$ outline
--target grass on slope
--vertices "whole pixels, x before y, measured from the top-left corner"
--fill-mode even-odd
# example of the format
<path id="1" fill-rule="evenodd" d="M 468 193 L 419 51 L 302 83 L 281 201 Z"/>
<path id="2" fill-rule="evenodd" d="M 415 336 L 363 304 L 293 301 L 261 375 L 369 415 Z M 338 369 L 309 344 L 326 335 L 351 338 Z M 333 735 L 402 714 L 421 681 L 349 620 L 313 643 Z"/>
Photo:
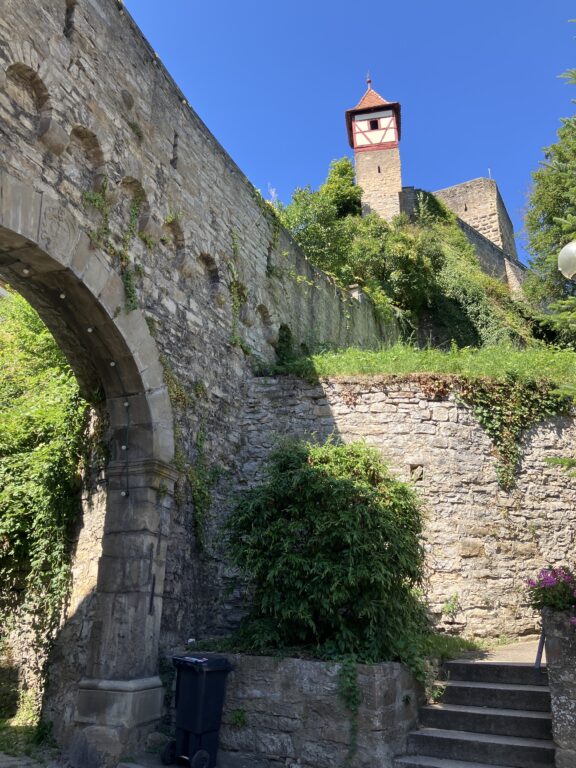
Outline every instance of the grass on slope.
<path id="1" fill-rule="evenodd" d="M 324 352 L 305 358 L 298 358 L 261 372 L 265 373 L 293 374 L 309 380 L 325 377 L 371 376 L 388 375 L 408 375 L 418 373 L 450 374 L 470 378 L 487 377 L 501 379 L 511 373 L 523 380 L 533 380 L 546 379 L 562 389 L 571 390 L 576 384 L 576 353 L 570 350 L 541 346 L 519 349 L 510 345 L 459 349 L 455 347 L 446 352 L 433 348 L 417 348 L 404 342 L 377 350 L 350 348 L 342 351 Z"/>

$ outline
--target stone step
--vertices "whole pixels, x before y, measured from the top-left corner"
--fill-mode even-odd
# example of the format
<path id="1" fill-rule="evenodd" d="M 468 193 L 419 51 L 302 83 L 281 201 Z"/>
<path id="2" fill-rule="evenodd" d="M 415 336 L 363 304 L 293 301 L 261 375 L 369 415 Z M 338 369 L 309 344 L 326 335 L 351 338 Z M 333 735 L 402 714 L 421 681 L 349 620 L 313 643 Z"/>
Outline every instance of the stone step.
<path id="1" fill-rule="evenodd" d="M 482 707 L 493 707 L 505 709 L 516 709 L 545 712 L 550 710 L 550 693 L 548 688 L 544 686 L 523 685 L 499 683 L 489 683 L 458 681 L 451 680 L 446 682 L 437 682 L 437 689 L 441 694 L 442 702 L 447 704 Z"/>
<path id="2" fill-rule="evenodd" d="M 448 680 L 460 681 L 538 686 L 548 686 L 547 668 L 543 667 L 538 671 L 533 664 L 515 663 L 481 662 L 451 661 L 443 664 L 443 670 Z"/>
<path id="3" fill-rule="evenodd" d="M 512 766 L 506 766 L 490 764 L 448 759 L 426 756 L 412 755 L 414 756 L 404 756 L 399 758 L 395 758 L 393 768 L 515 768 Z"/>
<path id="4" fill-rule="evenodd" d="M 422 726 L 437 728 L 490 734 L 514 736 L 539 739 L 552 739 L 551 713 L 545 712 L 499 708 L 454 705 L 442 703 L 425 706 L 420 709 L 420 722 Z"/>
<path id="5" fill-rule="evenodd" d="M 408 754 L 468 761 L 491 764 L 513 768 L 548 768 L 554 765 L 555 745 L 549 740 L 485 734 L 432 728 L 422 728 L 408 735 Z"/>
<path id="6" fill-rule="evenodd" d="M 140 763 L 128 762 L 122 762 L 118 764 L 116 768 L 149 768 L 145 766 L 144 766 Z M 158 761 L 158 765 L 160 765 L 160 761 Z"/>

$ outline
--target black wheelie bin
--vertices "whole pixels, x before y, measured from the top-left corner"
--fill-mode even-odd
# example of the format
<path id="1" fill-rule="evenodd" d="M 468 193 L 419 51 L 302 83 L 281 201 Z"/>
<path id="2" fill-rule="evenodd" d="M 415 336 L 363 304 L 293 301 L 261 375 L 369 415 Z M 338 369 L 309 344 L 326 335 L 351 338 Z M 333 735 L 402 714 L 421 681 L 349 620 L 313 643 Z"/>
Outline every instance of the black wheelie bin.
<path id="1" fill-rule="evenodd" d="M 230 662 L 223 656 L 201 654 L 196 656 L 175 656 L 172 660 L 177 672 L 176 685 L 176 738 L 167 744 L 162 755 L 162 764 L 169 765 L 177 763 L 195 768 L 215 768 L 217 759 L 218 741 L 227 675 L 232 668 Z"/>

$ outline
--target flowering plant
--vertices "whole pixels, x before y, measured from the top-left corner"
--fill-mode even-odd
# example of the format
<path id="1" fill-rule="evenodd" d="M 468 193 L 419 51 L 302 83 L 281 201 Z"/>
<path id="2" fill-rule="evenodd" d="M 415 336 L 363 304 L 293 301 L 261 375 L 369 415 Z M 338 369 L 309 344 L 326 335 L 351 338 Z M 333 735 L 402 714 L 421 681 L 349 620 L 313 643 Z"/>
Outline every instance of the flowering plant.
<path id="1" fill-rule="evenodd" d="M 567 567 L 548 567 L 541 570 L 535 579 L 528 579 L 527 583 L 528 589 L 528 598 L 532 607 L 536 609 L 549 608 L 556 611 L 566 611 L 576 607 L 576 574 Z M 576 625 L 576 616 L 571 621 Z"/>

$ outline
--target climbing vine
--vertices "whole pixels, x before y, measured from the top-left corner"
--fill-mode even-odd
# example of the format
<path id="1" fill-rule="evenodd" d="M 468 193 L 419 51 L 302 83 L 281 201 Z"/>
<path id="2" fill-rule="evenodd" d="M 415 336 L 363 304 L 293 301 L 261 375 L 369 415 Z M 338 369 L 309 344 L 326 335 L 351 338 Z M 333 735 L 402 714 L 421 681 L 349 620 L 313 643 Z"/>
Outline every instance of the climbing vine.
<path id="1" fill-rule="evenodd" d="M 338 695 L 340 700 L 344 705 L 349 713 L 350 721 L 350 727 L 348 751 L 343 764 L 343 768 L 351 768 L 353 764 L 353 760 L 356 754 L 358 745 L 358 723 L 359 709 L 361 701 L 361 691 L 358 680 L 357 661 L 354 656 L 347 656 L 341 664 L 338 675 Z"/>
<path id="2" fill-rule="evenodd" d="M 89 233 L 90 240 L 94 246 L 100 248 L 117 260 L 121 278 L 123 283 L 125 296 L 125 308 L 128 313 L 138 308 L 138 297 L 135 279 L 137 268 L 131 266 L 129 251 L 135 238 L 138 234 L 148 249 L 155 247 L 156 242 L 144 233 L 138 233 L 138 224 L 144 200 L 143 193 L 136 193 L 131 201 L 128 222 L 126 228 L 121 234 L 120 247 L 115 247 L 111 239 L 111 228 L 110 224 L 111 208 L 107 193 L 110 180 L 105 176 L 100 191 L 88 191 L 83 194 L 84 206 L 93 208 L 99 213 L 101 218 L 100 225 Z"/>
<path id="3" fill-rule="evenodd" d="M 231 233 L 232 250 L 233 258 L 227 261 L 228 277 L 229 277 L 227 286 L 231 296 L 232 326 L 230 338 L 230 343 L 234 346 L 241 348 L 246 355 L 250 355 L 251 351 L 249 346 L 241 336 L 239 326 L 241 312 L 248 300 L 248 290 L 239 278 L 237 263 L 239 261 L 240 253 L 238 235 L 233 229 Z"/>
<path id="4" fill-rule="evenodd" d="M 38 681 L 38 689 L 31 690 L 25 705 L 32 721 L 39 711 L 41 686 L 47 654 L 54 637 L 70 587 L 70 561 L 71 533 L 80 508 L 80 462 L 86 445 L 87 405 L 80 397 L 76 380 L 54 340 L 34 310 L 16 294 L 0 299 L 0 422 L 0 636 L 16 624 L 22 632 L 27 627 L 32 633 L 34 668 L 30 670 Z"/>
<path id="5" fill-rule="evenodd" d="M 514 486 L 515 476 L 521 457 L 521 449 L 520 440 L 525 431 L 545 418 L 569 412 L 573 400 L 557 392 L 549 382 L 529 380 L 522 380 L 512 373 L 508 373 L 502 380 L 486 379 L 466 379 L 461 382 L 459 394 L 460 398 L 471 407 L 475 416 L 494 444 L 497 455 L 497 464 L 496 469 L 499 482 L 503 489 L 509 490 Z"/>
<path id="6" fill-rule="evenodd" d="M 220 474 L 217 466 L 209 465 L 205 448 L 206 437 L 204 416 L 200 415 L 200 425 L 196 433 L 194 448 L 194 459 L 190 460 L 185 449 L 183 430 L 178 420 L 185 419 L 189 410 L 193 408 L 199 409 L 201 402 L 207 398 L 207 388 L 201 380 L 194 381 L 190 390 L 186 388 L 176 375 L 166 357 L 161 355 L 160 360 L 164 370 L 164 378 L 170 399 L 177 416 L 174 428 L 175 451 L 173 463 L 179 474 L 175 490 L 175 503 L 180 506 L 185 503 L 188 491 L 193 507 L 192 529 L 198 551 L 203 552 L 206 548 L 206 538 L 208 518 L 212 500 L 212 490 Z"/>
<path id="7" fill-rule="evenodd" d="M 219 476 L 218 467 L 208 465 L 205 449 L 205 441 L 206 437 L 204 427 L 197 432 L 195 447 L 195 462 L 187 469 L 186 476 L 190 487 L 192 500 L 194 509 L 193 530 L 197 546 L 200 551 L 204 551 L 206 547 L 206 535 L 208 518 L 212 501 L 212 489 Z"/>

